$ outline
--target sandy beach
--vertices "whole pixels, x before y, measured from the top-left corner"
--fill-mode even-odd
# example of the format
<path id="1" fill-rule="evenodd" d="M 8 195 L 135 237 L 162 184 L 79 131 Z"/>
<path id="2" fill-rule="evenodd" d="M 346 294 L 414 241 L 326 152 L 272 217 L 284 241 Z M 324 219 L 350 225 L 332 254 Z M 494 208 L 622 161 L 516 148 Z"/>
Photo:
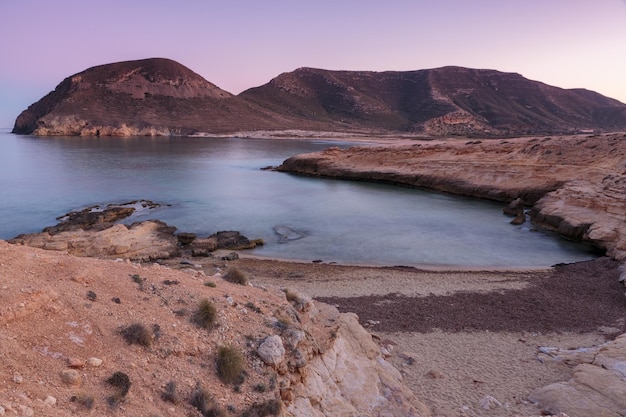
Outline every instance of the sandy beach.
<path id="1" fill-rule="evenodd" d="M 291 262 L 246 258 L 244 254 L 240 260 L 228 262 L 228 267 L 236 267 L 249 276 L 254 285 L 273 285 L 297 290 L 318 300 L 337 306 L 340 310 L 357 313 L 361 322 L 390 353 L 390 359 L 401 371 L 407 384 L 432 410 L 434 416 L 540 416 L 542 411 L 526 399 L 533 390 L 571 377 L 572 369 L 563 363 L 555 362 L 539 351 L 539 347 L 556 347 L 566 349 L 599 345 L 625 331 L 624 296 L 622 287 L 617 281 L 617 263 L 607 258 L 567 265 L 560 265 L 544 270 L 510 271 L 446 271 L 396 267 L 363 267 Z M 207 258 L 202 264 L 207 275 L 227 265 Z M 490 395 L 502 405 L 488 410 L 480 405 Z"/>

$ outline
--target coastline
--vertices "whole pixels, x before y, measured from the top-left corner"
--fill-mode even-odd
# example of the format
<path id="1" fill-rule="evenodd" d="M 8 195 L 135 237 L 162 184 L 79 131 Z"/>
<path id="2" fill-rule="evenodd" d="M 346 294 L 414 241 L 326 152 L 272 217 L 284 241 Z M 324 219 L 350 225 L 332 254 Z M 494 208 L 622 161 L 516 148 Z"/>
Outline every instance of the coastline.
<path id="1" fill-rule="evenodd" d="M 337 307 L 342 311 L 358 313 L 360 322 L 389 353 L 391 362 L 401 371 L 405 382 L 417 396 L 431 408 L 434 416 L 540 416 L 542 411 L 526 399 L 532 392 L 549 384 L 570 379 L 574 369 L 565 363 L 554 361 L 541 353 L 540 348 L 545 346 L 567 349 L 595 346 L 606 342 L 625 331 L 626 318 L 623 312 L 623 290 L 617 282 L 617 263 L 605 258 L 538 271 L 507 271 L 429 270 L 387 267 L 365 267 L 276 261 L 244 256 L 221 266 L 238 268 L 249 276 L 254 285 L 268 285 L 292 289 Z M 398 329 L 390 324 L 409 314 L 406 308 L 421 309 L 433 320 L 428 329 Z M 503 320 L 517 323 L 509 328 L 498 329 L 498 315 L 500 311 L 524 313 L 522 321 L 501 316 Z M 472 328 L 456 322 L 455 306 L 462 316 L 474 317 L 485 325 Z M 497 399 L 501 406 L 486 410 L 479 403 L 487 396 Z M 561 314 L 570 316 L 573 321 L 560 327 Z M 545 326 L 536 326 L 549 316 L 556 319 Z M 489 306 L 489 299 L 495 302 L 492 309 L 478 313 Z M 556 297 L 549 291 L 562 292 L 563 297 Z M 596 298 L 583 300 L 582 293 Z M 599 310 L 600 317 L 594 320 L 592 315 Z M 611 314 L 606 310 L 608 303 L 612 306 Z M 441 306 L 437 311 L 431 310 L 435 305 Z M 389 322 L 383 318 L 390 313 Z M 588 307 L 580 309 L 580 302 Z M 551 283 L 552 289 L 544 288 Z"/>

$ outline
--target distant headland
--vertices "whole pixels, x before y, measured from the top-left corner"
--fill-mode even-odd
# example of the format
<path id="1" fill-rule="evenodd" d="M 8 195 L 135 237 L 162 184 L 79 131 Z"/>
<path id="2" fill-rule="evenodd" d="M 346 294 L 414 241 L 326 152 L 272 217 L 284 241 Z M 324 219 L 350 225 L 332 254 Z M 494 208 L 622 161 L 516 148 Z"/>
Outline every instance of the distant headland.
<path id="1" fill-rule="evenodd" d="M 235 95 L 223 90 L 177 62 L 162 57 L 95 66 L 66 78 L 51 92 L 22 112 L 15 121 L 13 133 L 43 135 L 118 136 L 143 135 L 154 136 L 223 135 L 241 132 L 298 130 L 374 134 L 407 134 L 437 136 L 451 135 L 485 137 L 620 131 L 626 129 L 626 104 L 585 89 L 562 89 L 527 79 L 520 75 L 493 70 L 452 67 L 399 72 L 339 71 L 305 68 L 281 74 L 266 84 Z"/>

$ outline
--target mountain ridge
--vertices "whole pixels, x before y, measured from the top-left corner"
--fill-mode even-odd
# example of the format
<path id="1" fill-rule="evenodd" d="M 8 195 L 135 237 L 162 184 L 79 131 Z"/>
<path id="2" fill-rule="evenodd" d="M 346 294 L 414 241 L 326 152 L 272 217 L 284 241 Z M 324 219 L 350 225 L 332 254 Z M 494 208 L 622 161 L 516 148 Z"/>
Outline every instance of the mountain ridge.
<path id="1" fill-rule="evenodd" d="M 162 135 L 221 134 L 260 130 L 279 131 L 294 129 L 317 131 L 421 134 L 436 136 L 452 135 L 473 136 L 511 136 L 531 134 L 556 134 L 592 131 L 617 131 L 626 129 L 626 104 L 587 89 L 563 89 L 527 79 L 519 74 L 487 69 L 474 69 L 455 66 L 409 71 L 336 71 L 305 67 L 280 74 L 265 84 L 234 95 L 220 88 L 181 64 L 165 58 L 152 58 L 96 66 L 66 78 L 50 93 L 21 113 L 15 121 L 14 133 L 46 135 Z"/>

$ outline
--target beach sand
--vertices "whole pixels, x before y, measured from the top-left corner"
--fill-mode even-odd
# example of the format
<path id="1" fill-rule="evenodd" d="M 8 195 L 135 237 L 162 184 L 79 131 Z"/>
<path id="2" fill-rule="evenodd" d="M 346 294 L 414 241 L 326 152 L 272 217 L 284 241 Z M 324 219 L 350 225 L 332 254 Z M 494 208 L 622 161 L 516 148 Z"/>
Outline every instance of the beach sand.
<path id="1" fill-rule="evenodd" d="M 444 271 L 397 267 L 361 267 L 253 259 L 245 257 L 226 263 L 208 259 L 203 263 L 208 274 L 214 268 L 238 268 L 250 278 L 254 285 L 272 285 L 293 289 L 346 311 L 358 313 L 361 322 L 390 353 L 389 358 L 401 371 L 407 384 L 432 410 L 434 416 L 540 416 L 542 411 L 525 399 L 533 390 L 551 383 L 570 379 L 572 369 L 563 363 L 557 363 L 538 351 L 543 346 L 566 348 L 586 347 L 600 344 L 626 331 L 626 302 L 622 286 L 617 281 L 617 263 L 607 258 L 567 265 L 559 265 L 546 270 L 508 271 Z M 480 405 L 490 395 L 502 405 L 487 410 Z"/>

